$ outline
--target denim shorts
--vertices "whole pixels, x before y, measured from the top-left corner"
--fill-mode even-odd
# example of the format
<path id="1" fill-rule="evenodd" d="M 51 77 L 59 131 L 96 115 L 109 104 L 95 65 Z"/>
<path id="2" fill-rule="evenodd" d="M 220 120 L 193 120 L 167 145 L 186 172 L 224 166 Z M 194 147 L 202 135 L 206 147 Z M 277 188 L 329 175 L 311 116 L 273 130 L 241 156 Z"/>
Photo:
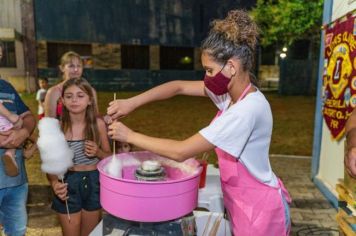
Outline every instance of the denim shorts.
<path id="1" fill-rule="evenodd" d="M 68 195 L 69 197 L 67 201 L 68 203 L 69 213 L 75 213 L 79 212 L 83 209 L 87 211 L 93 211 L 101 209 L 100 201 L 99 199 L 100 195 L 99 180 L 99 173 L 96 169 L 92 171 L 68 171 L 65 176 L 64 181 L 66 183 L 68 183 Z M 56 196 L 54 197 L 52 204 L 52 209 L 59 213 L 65 214 L 67 213 L 66 208 L 65 201 L 63 201 Z"/>

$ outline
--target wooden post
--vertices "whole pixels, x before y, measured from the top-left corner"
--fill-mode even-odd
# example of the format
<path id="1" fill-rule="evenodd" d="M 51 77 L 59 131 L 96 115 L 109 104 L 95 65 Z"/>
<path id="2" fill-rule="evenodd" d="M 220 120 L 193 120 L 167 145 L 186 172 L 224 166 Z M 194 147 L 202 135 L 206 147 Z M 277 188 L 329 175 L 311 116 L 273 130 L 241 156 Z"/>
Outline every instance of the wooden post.
<path id="1" fill-rule="evenodd" d="M 24 59 L 25 69 L 25 73 L 29 75 L 25 77 L 30 81 L 26 81 L 27 90 L 33 92 L 36 88 L 36 83 L 34 79 L 37 77 L 37 64 L 36 41 L 35 29 L 34 8 L 34 4 L 33 0 L 21 0 L 21 18 L 23 38 Z"/>

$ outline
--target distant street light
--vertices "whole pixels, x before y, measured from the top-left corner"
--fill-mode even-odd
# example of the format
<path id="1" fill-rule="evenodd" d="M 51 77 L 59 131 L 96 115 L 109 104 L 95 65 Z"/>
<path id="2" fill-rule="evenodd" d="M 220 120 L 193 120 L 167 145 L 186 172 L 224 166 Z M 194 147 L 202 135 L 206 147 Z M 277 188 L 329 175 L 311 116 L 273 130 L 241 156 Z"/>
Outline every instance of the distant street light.
<path id="1" fill-rule="evenodd" d="M 280 58 L 283 59 L 287 56 L 287 54 L 283 52 L 284 53 L 280 53 Z"/>

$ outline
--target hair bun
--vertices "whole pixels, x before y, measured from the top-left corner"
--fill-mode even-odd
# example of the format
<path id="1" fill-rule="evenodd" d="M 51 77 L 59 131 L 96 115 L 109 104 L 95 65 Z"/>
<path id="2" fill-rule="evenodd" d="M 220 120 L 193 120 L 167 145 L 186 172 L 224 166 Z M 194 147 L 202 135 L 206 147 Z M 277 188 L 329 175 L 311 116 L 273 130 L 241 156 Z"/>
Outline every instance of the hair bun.
<path id="1" fill-rule="evenodd" d="M 249 46 L 254 51 L 256 46 L 259 30 L 255 22 L 251 18 L 246 11 L 242 10 L 231 10 L 225 19 L 215 20 L 212 22 L 212 26 L 211 30 L 221 34 L 225 39 L 230 41 L 237 46 L 241 45 L 245 45 Z"/>

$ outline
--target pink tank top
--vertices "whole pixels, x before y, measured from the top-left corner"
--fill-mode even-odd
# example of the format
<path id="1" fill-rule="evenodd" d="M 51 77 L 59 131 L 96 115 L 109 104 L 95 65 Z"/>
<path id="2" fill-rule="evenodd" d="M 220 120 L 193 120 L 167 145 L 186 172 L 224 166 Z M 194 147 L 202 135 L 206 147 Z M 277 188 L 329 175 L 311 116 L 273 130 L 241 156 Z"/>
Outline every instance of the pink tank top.
<path id="1" fill-rule="evenodd" d="M 63 104 L 61 100 L 59 99 L 57 103 L 56 110 L 56 116 L 58 119 L 62 116 L 63 112 Z"/>
<path id="2" fill-rule="evenodd" d="M 57 102 L 56 111 L 56 115 L 57 119 L 60 119 L 63 113 L 63 104 L 61 99 L 59 98 Z M 60 96 L 62 96 L 62 88 L 58 86 L 58 89 L 60 93 Z"/>

